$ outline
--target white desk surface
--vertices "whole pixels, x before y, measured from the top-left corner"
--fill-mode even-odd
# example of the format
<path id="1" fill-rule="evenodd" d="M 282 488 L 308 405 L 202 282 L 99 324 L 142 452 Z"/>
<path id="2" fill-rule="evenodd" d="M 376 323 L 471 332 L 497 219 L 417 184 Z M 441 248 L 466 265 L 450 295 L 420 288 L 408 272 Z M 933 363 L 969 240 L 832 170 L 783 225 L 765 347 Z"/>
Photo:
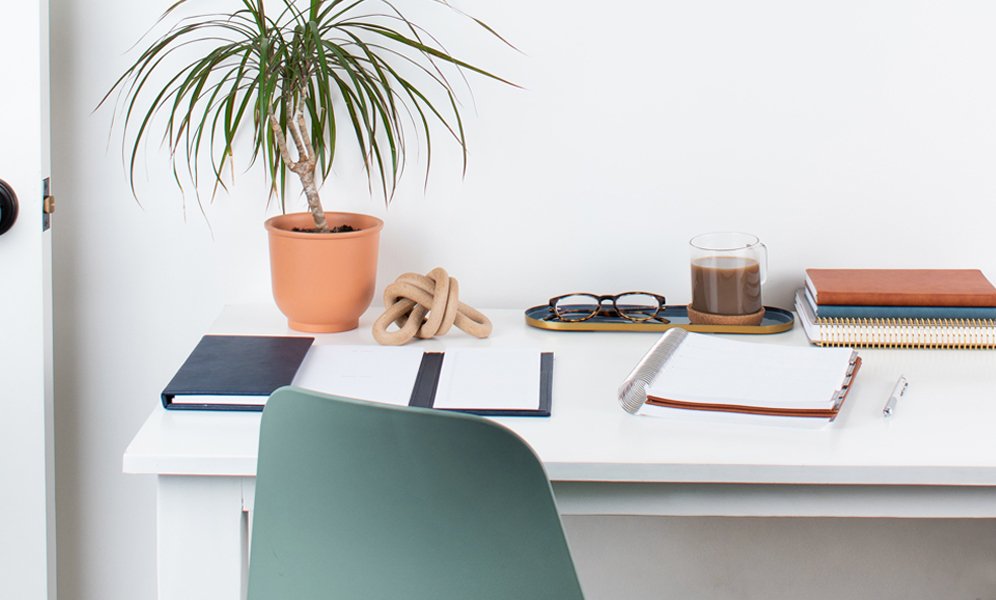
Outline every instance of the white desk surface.
<path id="1" fill-rule="evenodd" d="M 627 415 L 617 404 L 616 388 L 660 334 L 546 331 L 526 326 L 522 310 L 485 310 L 496 326 L 489 339 L 476 340 L 456 329 L 438 340 L 412 342 L 429 351 L 462 346 L 534 347 L 555 353 L 552 418 L 521 417 L 495 419 L 519 433 L 535 449 L 554 482 L 681 482 L 685 483 L 996 486 L 996 351 L 860 350 L 864 363 L 837 421 L 820 429 L 722 422 L 707 415 L 681 420 Z M 260 413 L 166 411 L 149 397 L 151 414 L 124 453 L 124 472 L 141 474 L 254 476 Z M 213 333 L 254 334 L 295 334 L 272 305 L 227 306 L 212 329 Z M 380 311 L 376 307 L 367 312 L 356 331 L 316 336 L 319 344 L 374 344 L 369 327 Z M 899 374 L 905 374 L 911 385 L 892 418 L 882 418 L 882 407 Z M 804 334 L 799 326 L 784 334 L 729 337 L 751 342 L 806 345 Z"/>

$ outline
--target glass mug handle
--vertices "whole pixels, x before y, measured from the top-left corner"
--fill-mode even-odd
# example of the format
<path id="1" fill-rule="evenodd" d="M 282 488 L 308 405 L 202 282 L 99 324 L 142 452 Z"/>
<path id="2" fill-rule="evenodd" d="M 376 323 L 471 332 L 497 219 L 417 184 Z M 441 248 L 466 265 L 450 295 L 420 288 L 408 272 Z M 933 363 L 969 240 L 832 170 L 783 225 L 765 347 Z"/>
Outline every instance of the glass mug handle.
<path id="1" fill-rule="evenodd" d="M 764 243 L 759 241 L 758 244 L 760 252 L 758 257 L 760 266 L 760 282 L 762 285 L 766 282 L 768 267 L 768 257 L 767 248 Z"/>

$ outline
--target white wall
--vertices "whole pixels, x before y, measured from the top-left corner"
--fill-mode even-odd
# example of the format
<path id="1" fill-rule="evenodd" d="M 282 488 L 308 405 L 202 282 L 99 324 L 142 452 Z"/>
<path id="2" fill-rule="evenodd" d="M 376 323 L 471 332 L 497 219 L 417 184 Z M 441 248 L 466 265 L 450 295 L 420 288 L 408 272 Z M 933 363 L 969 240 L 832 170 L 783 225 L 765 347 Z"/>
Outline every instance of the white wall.
<path id="1" fill-rule="evenodd" d="M 444 266 L 460 280 L 464 300 L 479 306 L 524 308 L 566 291 L 656 290 L 675 302 L 688 301 L 687 238 L 714 229 L 741 229 L 759 234 L 772 252 L 766 303 L 787 307 L 806 266 L 980 267 L 996 279 L 996 256 L 989 241 L 996 210 L 996 7 L 989 3 L 887 0 L 802 3 L 785 0 L 686 2 L 461 2 L 457 4 L 496 27 L 523 51 L 517 55 L 464 28 L 444 38 L 475 60 L 523 85 L 522 91 L 474 79 L 475 101 L 466 114 L 472 161 L 463 180 L 454 147 L 435 147 L 435 169 L 424 192 L 416 164 L 389 210 L 368 197 L 356 163 L 342 166 L 324 192 L 330 206 L 385 216 L 379 290 L 401 272 Z M 153 407 L 163 385 L 225 303 L 269 300 L 265 241 L 261 224 L 267 214 L 258 174 L 240 175 L 234 191 L 207 208 L 211 230 L 195 208 L 182 211 L 180 197 L 165 175 L 163 157 L 150 151 L 141 207 L 129 196 L 116 138 L 108 142 L 109 111 L 92 109 L 134 55 L 125 52 L 168 3 L 52 0 L 53 182 L 60 200 L 56 237 L 57 426 L 60 589 L 65 599 L 130 600 L 154 597 L 154 482 L 120 474 L 121 451 Z M 645 598 L 669 581 L 704 584 L 714 598 L 774 597 L 736 577 L 711 581 L 707 569 L 670 568 L 666 559 L 642 590 Z M 589 558 L 597 554 L 599 537 L 624 547 L 632 530 L 594 522 L 570 524 Z M 861 537 L 847 539 L 834 521 L 814 521 L 812 526 L 835 540 L 852 565 L 874 559 Z M 878 529 L 896 552 L 910 551 L 905 539 L 959 525 L 898 523 Z M 695 527 L 676 527 L 656 551 L 664 558 L 677 547 L 694 547 Z M 770 548 L 789 548 L 778 527 L 750 527 Z M 959 547 L 976 561 L 993 558 L 993 548 L 979 541 Z M 781 569 L 766 563 L 761 572 L 777 576 Z M 907 576 L 927 576 L 911 567 Z M 205 6 L 235 5 L 211 0 Z"/>

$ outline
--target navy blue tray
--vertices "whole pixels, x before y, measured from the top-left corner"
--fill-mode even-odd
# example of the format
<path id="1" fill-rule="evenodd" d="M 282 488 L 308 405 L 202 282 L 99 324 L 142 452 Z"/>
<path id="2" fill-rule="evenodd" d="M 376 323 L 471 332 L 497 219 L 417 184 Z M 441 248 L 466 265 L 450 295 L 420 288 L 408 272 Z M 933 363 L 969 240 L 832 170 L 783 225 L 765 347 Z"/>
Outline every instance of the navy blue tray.
<path id="1" fill-rule="evenodd" d="M 680 328 L 695 332 L 753 334 L 770 334 L 783 332 L 792 329 L 794 324 L 794 316 L 792 312 L 781 308 L 765 307 L 765 313 L 760 325 L 715 325 L 693 324 L 689 322 L 686 305 L 667 305 L 662 315 L 670 322 L 664 323 L 655 321 L 645 322 L 632 322 L 618 317 L 598 316 L 586 321 L 576 322 L 561 321 L 552 311 L 548 305 L 533 306 L 525 311 L 527 325 L 543 329 L 562 331 L 644 331 L 662 332 L 672 328 Z"/>

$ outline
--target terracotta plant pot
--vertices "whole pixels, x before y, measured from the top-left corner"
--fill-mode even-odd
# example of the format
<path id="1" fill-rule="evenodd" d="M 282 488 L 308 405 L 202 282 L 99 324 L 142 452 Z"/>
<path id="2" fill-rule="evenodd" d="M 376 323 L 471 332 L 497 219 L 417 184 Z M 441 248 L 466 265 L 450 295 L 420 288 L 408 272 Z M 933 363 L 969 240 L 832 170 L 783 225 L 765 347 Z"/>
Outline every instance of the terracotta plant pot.
<path id="1" fill-rule="evenodd" d="M 273 296 L 278 307 L 288 319 L 289 326 L 298 331 L 324 333 L 350 330 L 358 327 L 358 319 L 371 303 L 375 290 L 379 237 L 384 221 L 372 216 L 352 213 L 327 212 L 326 217 L 330 226 L 346 224 L 360 230 L 353 232 L 320 234 L 292 231 L 296 228 L 314 228 L 311 213 L 293 213 L 270 218 L 265 223 L 269 239 Z"/>

